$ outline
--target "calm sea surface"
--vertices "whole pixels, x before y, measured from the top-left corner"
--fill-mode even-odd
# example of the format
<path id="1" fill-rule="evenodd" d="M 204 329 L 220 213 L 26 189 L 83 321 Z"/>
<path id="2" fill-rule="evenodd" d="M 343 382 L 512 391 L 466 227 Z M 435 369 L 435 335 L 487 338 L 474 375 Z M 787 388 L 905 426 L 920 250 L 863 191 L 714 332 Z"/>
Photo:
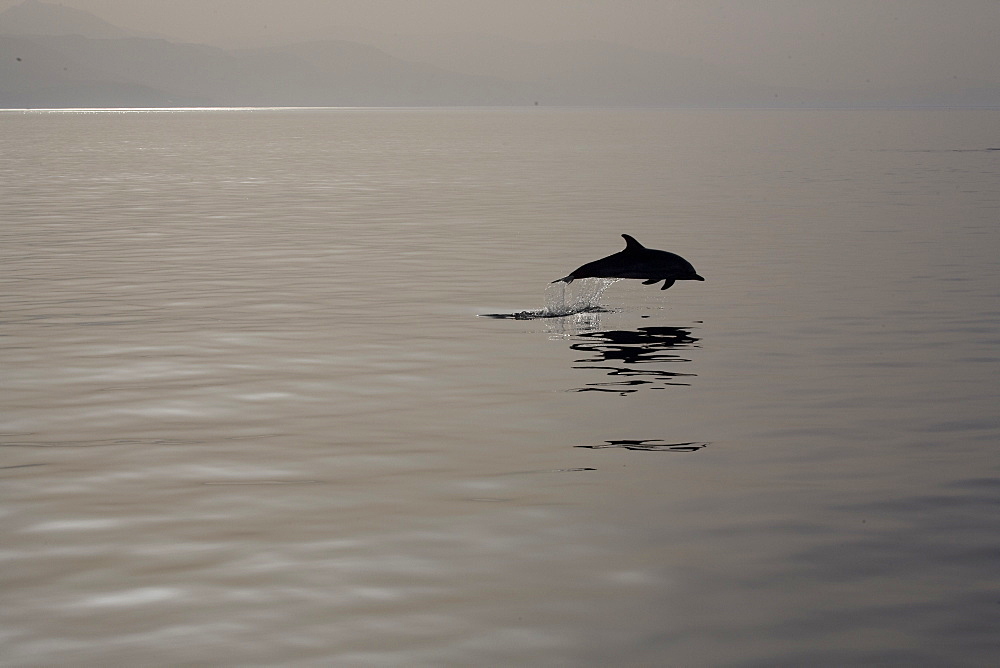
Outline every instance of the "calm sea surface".
<path id="1" fill-rule="evenodd" d="M 0 528 L 0 662 L 7 666 L 991 666 L 1000 653 L 1000 111 L 623 111 L 523 110 L 278 110 L 0 114 Z M 632 281 L 573 283 L 564 296 L 548 282 L 623 247 L 621 232 L 688 258 L 707 282 L 680 282 L 667 292 Z M 503 317 L 564 301 L 601 305 L 605 311 L 527 320 Z"/>

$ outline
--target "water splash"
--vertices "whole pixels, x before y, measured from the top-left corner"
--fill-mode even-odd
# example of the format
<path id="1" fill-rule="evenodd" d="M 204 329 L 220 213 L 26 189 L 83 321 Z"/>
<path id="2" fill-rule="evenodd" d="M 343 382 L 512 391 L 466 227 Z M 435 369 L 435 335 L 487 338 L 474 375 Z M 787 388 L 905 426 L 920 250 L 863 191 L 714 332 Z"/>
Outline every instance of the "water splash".
<path id="1" fill-rule="evenodd" d="M 605 291 L 620 279 L 596 278 L 589 278 L 576 281 L 572 285 L 561 282 L 549 284 L 545 290 L 545 305 L 543 309 L 521 311 L 507 314 L 482 314 L 486 317 L 525 320 L 549 318 L 558 318 L 585 313 L 599 313 L 610 312 L 610 310 L 601 306 L 599 300 Z"/>

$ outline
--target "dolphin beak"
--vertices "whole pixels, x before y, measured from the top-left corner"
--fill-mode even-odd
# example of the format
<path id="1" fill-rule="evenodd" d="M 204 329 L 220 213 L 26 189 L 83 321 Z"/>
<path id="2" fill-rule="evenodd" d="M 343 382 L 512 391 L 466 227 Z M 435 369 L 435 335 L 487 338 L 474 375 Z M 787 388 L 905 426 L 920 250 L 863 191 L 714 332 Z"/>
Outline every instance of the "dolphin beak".
<path id="1" fill-rule="evenodd" d="M 691 276 L 691 279 L 701 281 L 705 281 L 705 279 L 701 276 L 697 274 L 693 274 L 695 275 Z"/>
<path id="2" fill-rule="evenodd" d="M 551 282 L 552 284 L 560 282 L 571 283 L 574 279 L 573 275 L 568 275 L 568 276 L 557 279 Z"/>

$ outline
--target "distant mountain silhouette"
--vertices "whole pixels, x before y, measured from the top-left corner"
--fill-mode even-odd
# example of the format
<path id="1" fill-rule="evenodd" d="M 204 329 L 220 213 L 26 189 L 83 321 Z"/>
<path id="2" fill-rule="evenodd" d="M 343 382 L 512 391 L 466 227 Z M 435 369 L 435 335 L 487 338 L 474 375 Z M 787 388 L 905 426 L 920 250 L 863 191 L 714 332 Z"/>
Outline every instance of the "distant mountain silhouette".
<path id="1" fill-rule="evenodd" d="M 230 51 L 210 46 L 139 37 L 85 12 L 35 0 L 31 0 L 0 13 L 0 108 L 103 106 L 330 106 L 493 105 L 530 104 L 526 93 L 513 84 L 498 78 L 447 71 L 436 66 L 403 61 L 371 46 L 343 41 L 315 42 L 282 47 Z"/>
<path id="2" fill-rule="evenodd" d="M 451 71 L 431 65 L 402 60 L 371 46 L 348 41 L 315 41 L 286 46 L 232 51 L 245 71 L 252 71 L 254 79 L 240 95 L 282 100 L 280 104 L 315 106 L 333 105 L 362 106 L 429 106 L 530 104 L 529 94 L 513 83 L 499 78 Z"/>
<path id="3" fill-rule="evenodd" d="M 558 103 L 607 104 L 662 104 L 677 100 L 687 103 L 737 99 L 738 95 L 754 87 L 751 83 L 707 63 L 662 52 L 654 52 L 598 40 L 574 40 L 545 43 L 534 43 L 487 35 L 454 35 L 444 38 L 433 38 L 418 36 L 385 36 L 376 45 L 397 57 L 444 67 L 449 63 L 466 63 L 467 71 L 482 75 L 493 76 L 530 85 L 542 100 Z"/>
<path id="4" fill-rule="evenodd" d="M 57 4 L 47 3 L 36 0 L 27 0 L 23 3 L 11 7 L 0 13 L 0 34 L 27 35 L 77 35 L 98 39 L 107 39 L 142 36 L 109 23 L 98 17 L 85 11 Z"/>
<path id="5" fill-rule="evenodd" d="M 515 86 L 503 80 L 449 72 L 431 66 L 407 63 L 370 47 L 349 43 L 317 43 L 280 49 L 259 49 L 231 52 L 213 47 L 137 38 L 102 40 L 74 36 L 0 37 L 0 108 L 28 108 L 42 106 L 71 107 L 95 104 L 94 95 L 86 91 L 86 86 L 114 93 L 98 106 L 374 106 L 528 104 L 527 98 L 518 95 Z"/>
<path id="6" fill-rule="evenodd" d="M 0 108 L 81 107 L 272 106 L 367 106 L 532 105 L 709 107 L 977 106 L 1000 105 L 1000 84 L 954 80 L 906 88 L 840 91 L 774 87 L 753 82 L 700 61 L 593 40 L 538 44 L 478 36 L 384 39 L 376 46 L 343 40 L 322 40 L 261 48 L 229 50 L 207 45 L 179 43 L 122 29 L 84 11 L 34 0 L 0 11 Z"/>

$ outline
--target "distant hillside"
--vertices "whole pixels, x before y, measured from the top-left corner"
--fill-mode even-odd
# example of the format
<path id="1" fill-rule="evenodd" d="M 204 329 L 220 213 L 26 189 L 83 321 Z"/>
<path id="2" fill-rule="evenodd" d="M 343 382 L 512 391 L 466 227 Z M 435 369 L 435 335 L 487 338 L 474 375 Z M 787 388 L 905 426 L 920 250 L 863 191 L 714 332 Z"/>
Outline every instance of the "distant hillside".
<path id="1" fill-rule="evenodd" d="M 19 35 L 78 35 L 92 38 L 105 39 L 140 36 L 113 25 L 88 12 L 56 4 L 47 3 L 36 0 L 27 0 L 21 4 L 11 7 L 0 13 L 0 34 Z"/>
<path id="2" fill-rule="evenodd" d="M 340 105 L 354 106 L 521 105 L 530 103 L 528 93 L 521 87 L 499 78 L 454 72 L 431 65 L 409 62 L 392 56 L 374 47 L 347 41 L 317 41 L 280 47 L 233 51 L 243 71 L 253 73 L 247 87 L 239 93 L 242 97 L 259 96 L 263 99 L 280 99 L 282 104 L 313 106 Z"/>
<path id="3" fill-rule="evenodd" d="M 124 107 L 157 107 L 204 106 L 213 104 L 213 100 L 184 90 L 172 91 L 137 80 L 116 76 L 102 68 L 98 59 L 82 59 L 74 48 L 64 48 L 71 43 L 101 42 L 78 37 L 37 37 L 33 38 L 0 36 L 0 108 Z"/>
<path id="4" fill-rule="evenodd" d="M 85 92 L 87 82 L 100 90 L 126 91 L 128 95 L 112 94 L 102 106 L 383 106 L 527 104 L 513 85 L 498 79 L 449 72 L 427 65 L 408 63 L 363 45 L 333 42 L 299 45 L 285 49 L 260 49 L 232 52 L 203 45 L 175 44 L 167 41 L 135 38 L 104 40 L 76 36 L 0 37 L 0 107 L 14 108 L 43 106 L 74 107 L 93 103 L 93 95 Z"/>
<path id="5" fill-rule="evenodd" d="M 464 63 L 463 71 L 497 77 L 534 85 L 532 95 L 549 104 L 588 104 L 676 106 L 821 107 L 950 106 L 1000 107 L 1000 82 L 953 78 L 890 88 L 869 86 L 851 89 L 787 87 L 749 79 L 702 61 L 595 40 L 582 40 L 536 44 L 492 35 L 459 34 L 446 36 L 372 35 L 367 38 L 381 49 L 400 58 L 446 67 L 448 63 Z"/>
<path id="6" fill-rule="evenodd" d="M 30 0 L 0 13 L 0 108 L 102 106 L 308 106 L 487 105 L 528 104 L 526 92 L 499 78 L 454 72 L 432 65 L 409 62 L 389 55 L 371 46 L 343 41 L 314 42 L 286 47 L 229 51 L 213 47 L 137 36 L 86 12 L 36 0 Z"/>
<path id="7" fill-rule="evenodd" d="M 715 107 L 1000 106 L 1000 84 L 954 80 L 891 90 L 882 88 L 845 91 L 793 89 L 762 85 L 699 61 L 597 41 L 535 44 L 497 38 L 395 38 L 379 42 L 383 48 L 344 40 L 323 40 L 264 48 L 232 50 L 140 36 L 110 24 L 84 11 L 32 0 L 0 13 L 0 108 L 77 107 L 242 106 L 413 106 L 542 105 Z M 460 71 L 444 66 L 461 62 Z"/>

